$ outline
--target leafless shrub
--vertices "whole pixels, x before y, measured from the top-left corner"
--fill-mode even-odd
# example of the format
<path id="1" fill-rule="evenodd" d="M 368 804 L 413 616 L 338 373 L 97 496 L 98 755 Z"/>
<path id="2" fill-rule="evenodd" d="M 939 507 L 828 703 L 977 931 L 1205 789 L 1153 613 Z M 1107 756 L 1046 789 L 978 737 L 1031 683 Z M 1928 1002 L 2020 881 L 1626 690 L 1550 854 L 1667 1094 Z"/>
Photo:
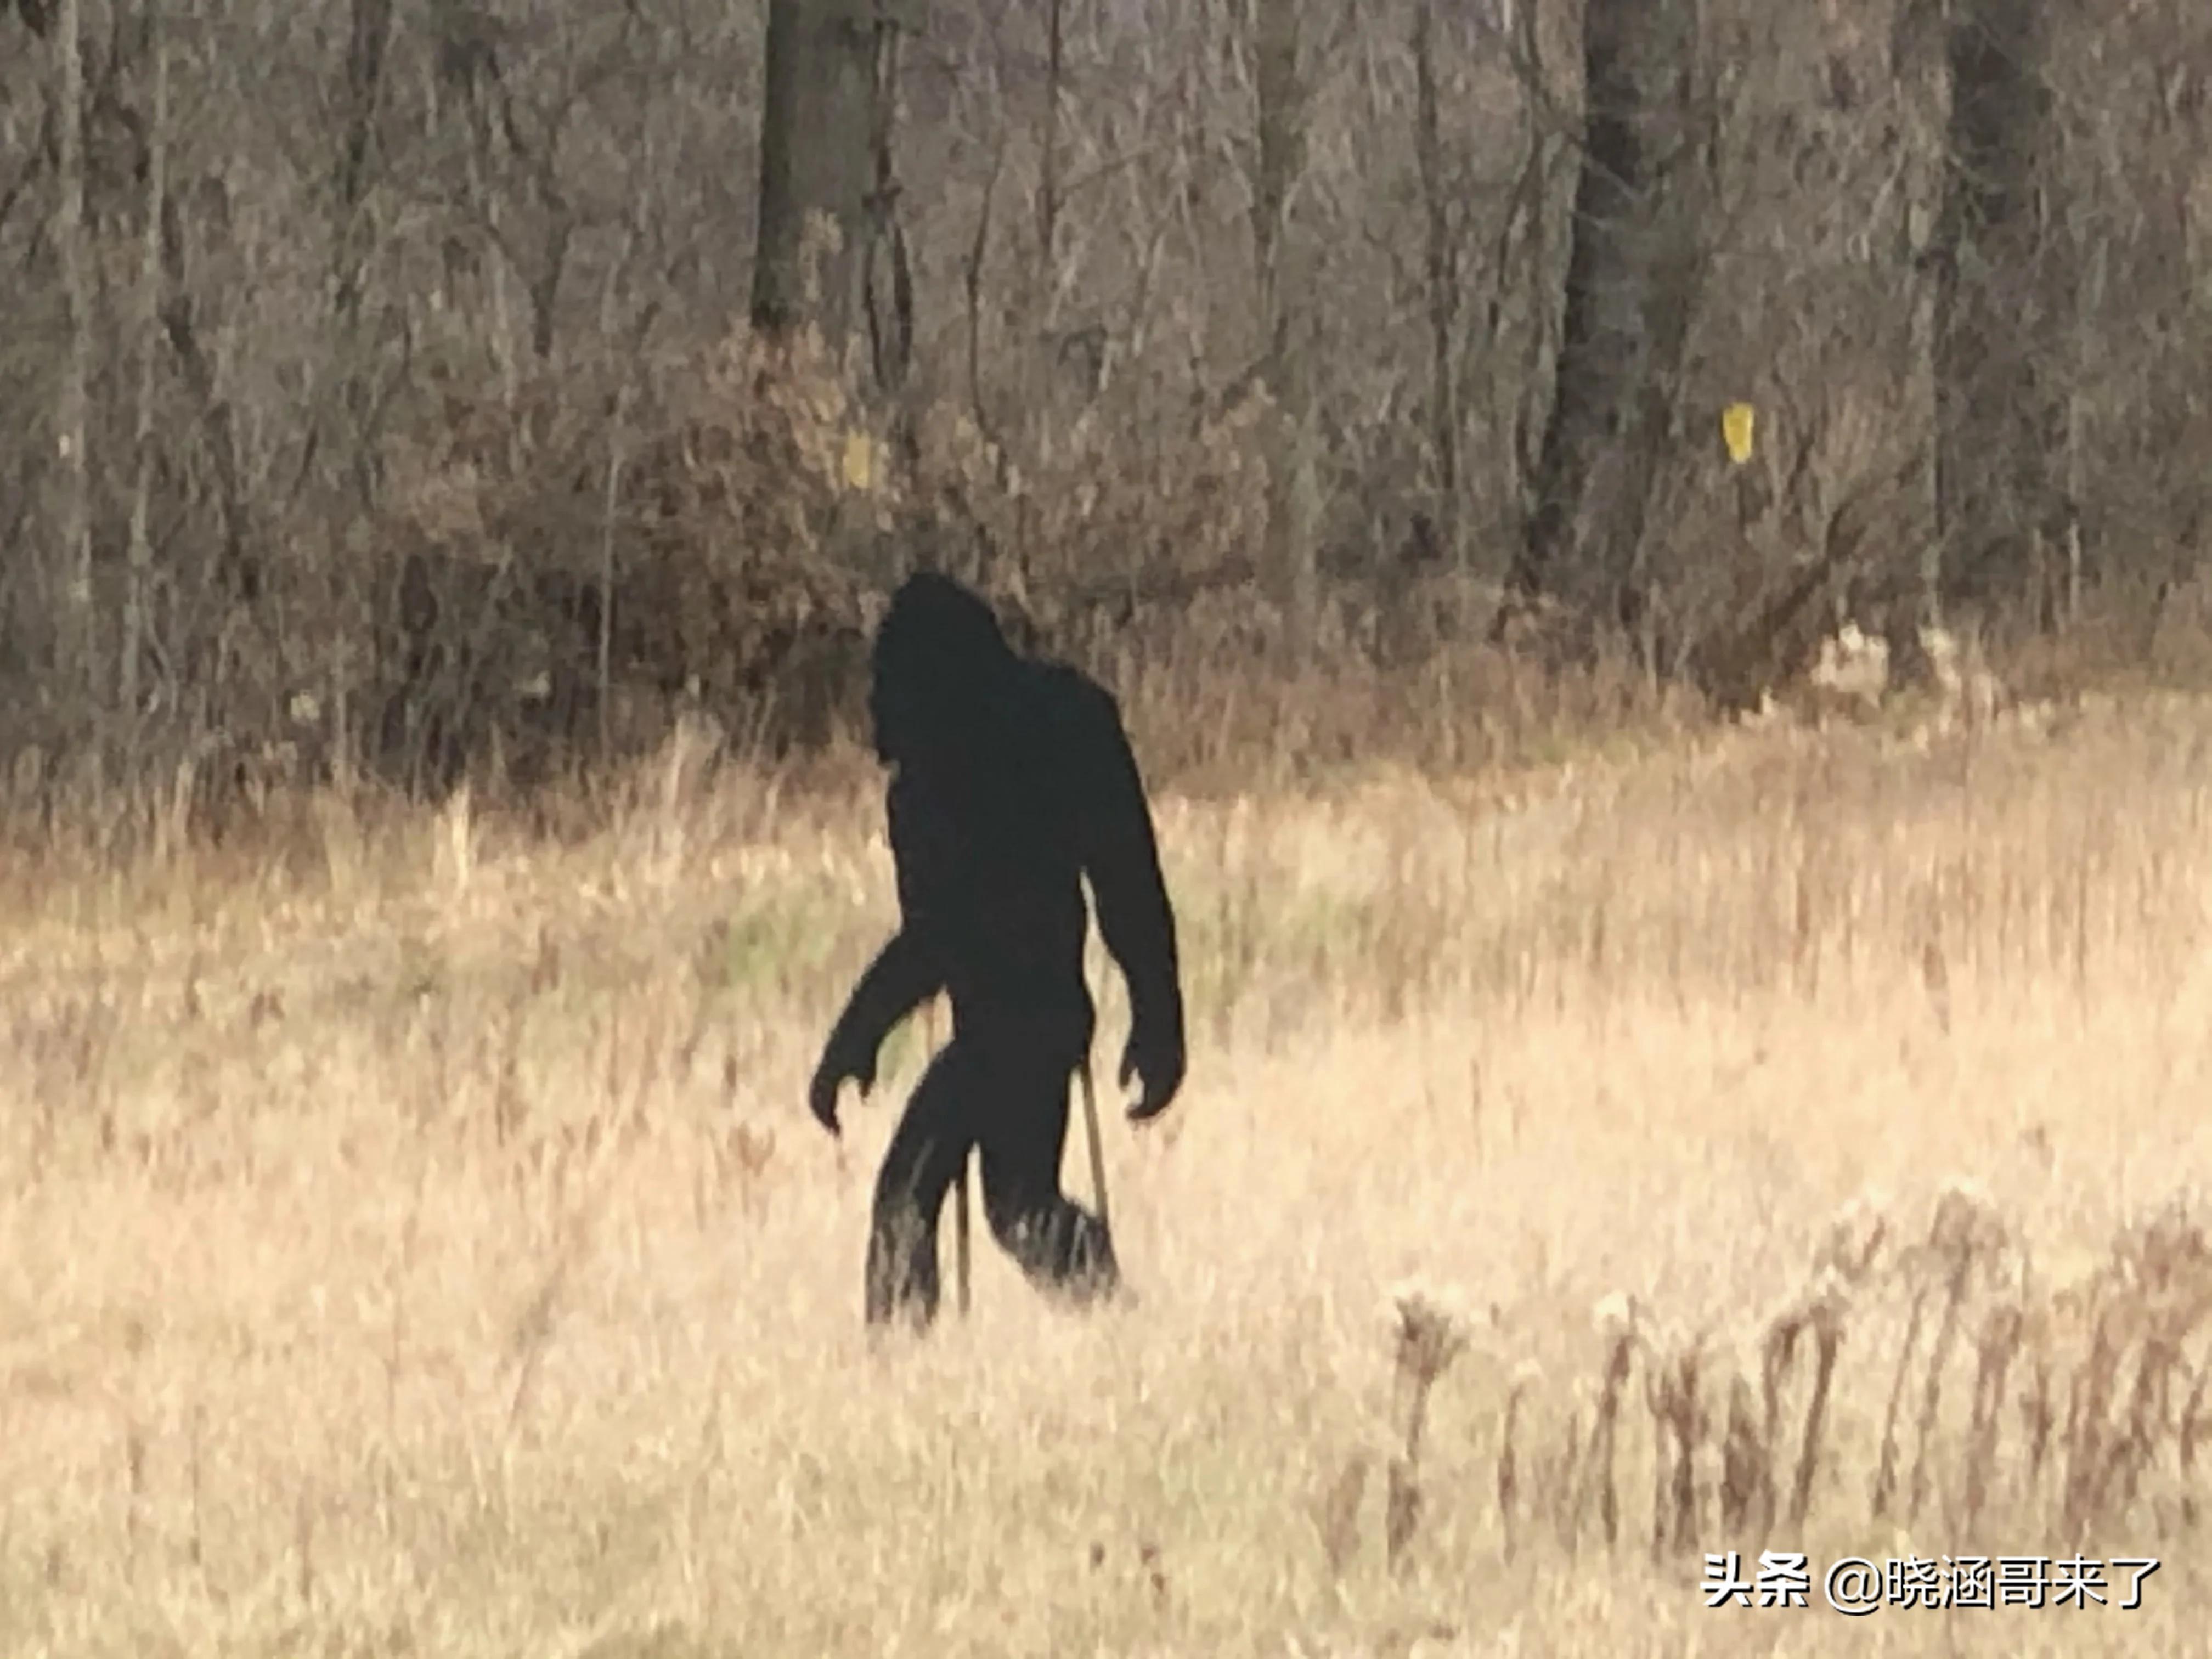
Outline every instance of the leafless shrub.
<path id="1" fill-rule="evenodd" d="M 2151 1501 L 2172 1525 L 2190 1523 L 2208 1364 L 2201 1338 L 2212 1304 L 2212 1246 L 2192 1210 L 2179 1203 L 2123 1231 L 2087 1276 L 2049 1290 L 2030 1287 L 2014 1235 L 1992 1205 L 1967 1183 L 1953 1182 L 1940 1194 L 1919 1242 L 1890 1258 L 1882 1249 L 1891 1226 L 1883 1208 L 1855 1202 L 1828 1229 L 1804 1290 L 1766 1322 L 1731 1365 L 1706 1341 L 1661 1335 L 1649 1313 L 1628 1297 L 1611 1297 L 1599 1308 L 1600 1349 L 1587 1437 L 1581 1403 L 1539 1395 L 1532 1369 L 1517 1375 L 1503 1404 L 1498 1480 L 1499 1512 L 1509 1552 L 1522 1548 L 1522 1446 L 1547 1402 L 1562 1416 L 1565 1451 L 1535 1464 L 1535 1504 L 1556 1516 L 1561 1548 L 1574 1550 L 1587 1510 L 1608 1549 L 1623 1531 L 1613 1468 L 1621 1382 L 1640 1366 L 1655 1453 L 1649 1519 L 1651 1552 L 1688 1547 L 1711 1522 L 1755 1547 L 1779 1522 L 1797 1531 L 1822 1510 L 1819 1472 L 1866 1453 L 1875 1468 L 1863 1519 L 1915 1518 L 1933 1501 L 1954 1521 L 1974 1525 L 2000 1498 L 2078 1539 Z M 1887 1404 L 1871 1447 L 1838 1443 L 1831 1419 L 1849 1330 L 1902 1312 L 1904 1331 L 1886 1371 Z M 1964 1414 L 1945 1413 L 1946 1386 L 1962 1352 L 1972 1358 Z M 2031 1380 L 2017 1395 L 2021 1444 L 2004 1443 L 2012 1378 L 2024 1363 Z M 2051 1486 L 2041 1474 L 2054 1462 L 2061 1477 Z"/>

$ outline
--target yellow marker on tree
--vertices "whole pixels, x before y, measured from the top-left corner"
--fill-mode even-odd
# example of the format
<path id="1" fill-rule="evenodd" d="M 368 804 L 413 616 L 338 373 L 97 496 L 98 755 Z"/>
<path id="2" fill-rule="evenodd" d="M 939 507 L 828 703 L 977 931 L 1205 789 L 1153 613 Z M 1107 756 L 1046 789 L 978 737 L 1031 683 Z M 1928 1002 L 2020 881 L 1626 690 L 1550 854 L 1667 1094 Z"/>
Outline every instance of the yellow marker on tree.
<path id="1" fill-rule="evenodd" d="M 872 489 L 875 469 L 873 446 L 867 434 L 856 428 L 848 432 L 843 448 L 842 469 L 845 483 L 849 489 L 865 493 Z"/>
<path id="2" fill-rule="evenodd" d="M 1727 406 L 1722 416 L 1723 436 L 1732 464 L 1739 466 L 1747 461 L 1753 453 L 1755 425 L 1755 410 L 1750 404 L 1737 401 Z"/>

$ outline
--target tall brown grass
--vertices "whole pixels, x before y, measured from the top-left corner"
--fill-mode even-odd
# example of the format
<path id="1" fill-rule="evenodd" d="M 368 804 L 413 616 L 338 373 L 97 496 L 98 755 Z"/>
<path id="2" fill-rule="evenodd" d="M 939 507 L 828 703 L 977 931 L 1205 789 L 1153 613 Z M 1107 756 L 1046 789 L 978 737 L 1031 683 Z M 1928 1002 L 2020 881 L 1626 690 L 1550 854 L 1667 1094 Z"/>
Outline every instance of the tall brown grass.
<path id="1" fill-rule="evenodd" d="M 696 732 L 625 779 L 529 822 L 457 799 L 434 814 L 340 793 L 273 800 L 261 830 L 212 849 L 179 831 L 124 860 L 58 830 L 21 842 L 0 884 L 0 1652 L 92 1654 L 1234 1654 L 2180 1650 L 2198 1641 L 2194 1554 L 2212 1255 L 2189 1191 L 2208 1166 L 2205 708 L 2143 696 L 1953 732 L 1698 729 L 1652 706 L 1601 745 L 1554 701 L 1451 760 L 1233 777 L 1237 701 L 1175 702 L 1123 681 L 1163 788 L 1158 816 L 1188 953 L 1194 1065 L 1185 1098 L 1147 1131 L 1109 1123 L 1109 1182 L 1138 1306 L 1089 1320 L 1054 1313 L 982 1248 L 973 1317 L 877 1349 L 859 1328 L 860 1254 L 872 1166 L 924 1054 L 921 1022 L 893 1040 L 881 1090 L 834 1143 L 804 1117 L 803 1080 L 838 997 L 893 917 L 871 773 L 852 755 L 799 775 L 723 762 Z M 1878 1612 L 1872 1633 L 1820 1606 L 1817 1572 L 1834 1555 L 2069 1554 L 2163 1556 L 2140 1611 Z M 1811 1611 L 1706 1610 L 1705 1553 L 1808 1552 Z M 1103 1052 L 1125 1011 L 1102 957 Z M 1283 753 L 1346 717 L 1322 703 Z"/>

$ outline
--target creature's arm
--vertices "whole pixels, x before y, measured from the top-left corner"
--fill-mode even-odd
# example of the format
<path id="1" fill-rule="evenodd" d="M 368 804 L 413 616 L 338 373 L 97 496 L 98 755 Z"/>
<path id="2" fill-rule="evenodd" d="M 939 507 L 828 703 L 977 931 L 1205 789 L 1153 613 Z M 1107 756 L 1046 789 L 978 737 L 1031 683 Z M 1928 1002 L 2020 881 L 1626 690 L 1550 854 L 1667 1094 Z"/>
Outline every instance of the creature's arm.
<path id="1" fill-rule="evenodd" d="M 901 929 L 883 947 L 855 986 L 828 1039 L 810 1091 L 810 1105 L 816 1117 L 834 1133 L 837 1133 L 836 1096 L 845 1079 L 856 1080 L 864 1098 L 873 1086 L 877 1054 L 889 1032 L 927 999 L 944 988 L 945 975 L 927 923 L 928 908 L 915 887 L 910 859 L 901 857 L 899 882 L 903 921 Z M 901 815 L 896 791 L 891 803 L 894 852 L 901 851 Z"/>
<path id="2" fill-rule="evenodd" d="M 1076 683 L 1080 710 L 1067 759 L 1077 786 L 1076 811 L 1084 860 L 1102 936 L 1129 984 L 1132 1031 L 1119 1076 L 1123 1084 L 1141 1074 L 1144 1092 L 1130 1115 L 1143 1120 L 1165 1109 L 1181 1085 L 1185 1066 L 1184 1018 L 1176 922 L 1160 868 L 1156 840 L 1141 778 L 1112 696 L 1091 683 Z"/>
<path id="3" fill-rule="evenodd" d="M 931 954 L 914 932 L 903 928 L 883 947 L 855 987 L 826 1042 L 810 1090 L 810 1106 L 815 1116 L 834 1134 L 837 1133 L 836 1099 L 839 1089 L 848 1078 L 858 1082 L 863 1099 L 873 1087 L 878 1052 L 890 1030 L 942 987 L 943 978 Z"/>
<path id="4" fill-rule="evenodd" d="M 884 945 L 854 988 L 824 1047 L 827 1053 L 867 1058 L 869 1064 L 888 1032 L 941 988 L 942 979 L 916 935 L 903 928 Z"/>

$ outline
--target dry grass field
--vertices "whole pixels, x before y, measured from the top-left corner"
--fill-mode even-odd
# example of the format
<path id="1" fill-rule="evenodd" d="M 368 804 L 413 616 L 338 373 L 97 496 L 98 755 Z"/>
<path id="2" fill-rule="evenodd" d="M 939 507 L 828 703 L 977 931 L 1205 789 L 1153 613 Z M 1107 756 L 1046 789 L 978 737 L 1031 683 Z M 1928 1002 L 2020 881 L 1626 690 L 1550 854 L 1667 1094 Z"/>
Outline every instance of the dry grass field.
<path id="1" fill-rule="evenodd" d="M 1188 958 L 1194 1068 L 1176 1110 L 1141 1133 L 1108 1113 L 1110 1196 L 1135 1304 L 1088 1320 L 1041 1304 L 977 1229 L 974 1314 L 872 1349 L 860 1329 L 860 1261 L 872 1170 L 929 1037 L 916 1021 L 838 1145 L 805 1115 L 804 1082 L 836 1002 L 893 916 L 872 777 L 781 780 L 675 748 L 576 835 L 319 800 L 283 805 L 264 838 L 100 866 L 59 842 L 0 872 L 0 1654 L 561 1656 L 2160 1653 L 2207 1650 L 2196 1505 L 2212 1253 L 2189 1191 L 2211 1174 L 2212 706 L 2138 698 L 1932 742 L 1873 732 L 1737 731 L 1447 784 L 1380 771 L 1261 794 L 1168 794 L 1158 814 Z M 2069 1556 L 2160 1558 L 2133 1612 L 2118 1568 L 2104 1608 L 1830 1611 L 1820 1577 L 1835 1557 Z M 1707 1610 L 1705 1553 L 1808 1553 L 1809 1608 Z M 1101 1081 L 1119 1047 L 1123 1005 L 1102 960 Z"/>

